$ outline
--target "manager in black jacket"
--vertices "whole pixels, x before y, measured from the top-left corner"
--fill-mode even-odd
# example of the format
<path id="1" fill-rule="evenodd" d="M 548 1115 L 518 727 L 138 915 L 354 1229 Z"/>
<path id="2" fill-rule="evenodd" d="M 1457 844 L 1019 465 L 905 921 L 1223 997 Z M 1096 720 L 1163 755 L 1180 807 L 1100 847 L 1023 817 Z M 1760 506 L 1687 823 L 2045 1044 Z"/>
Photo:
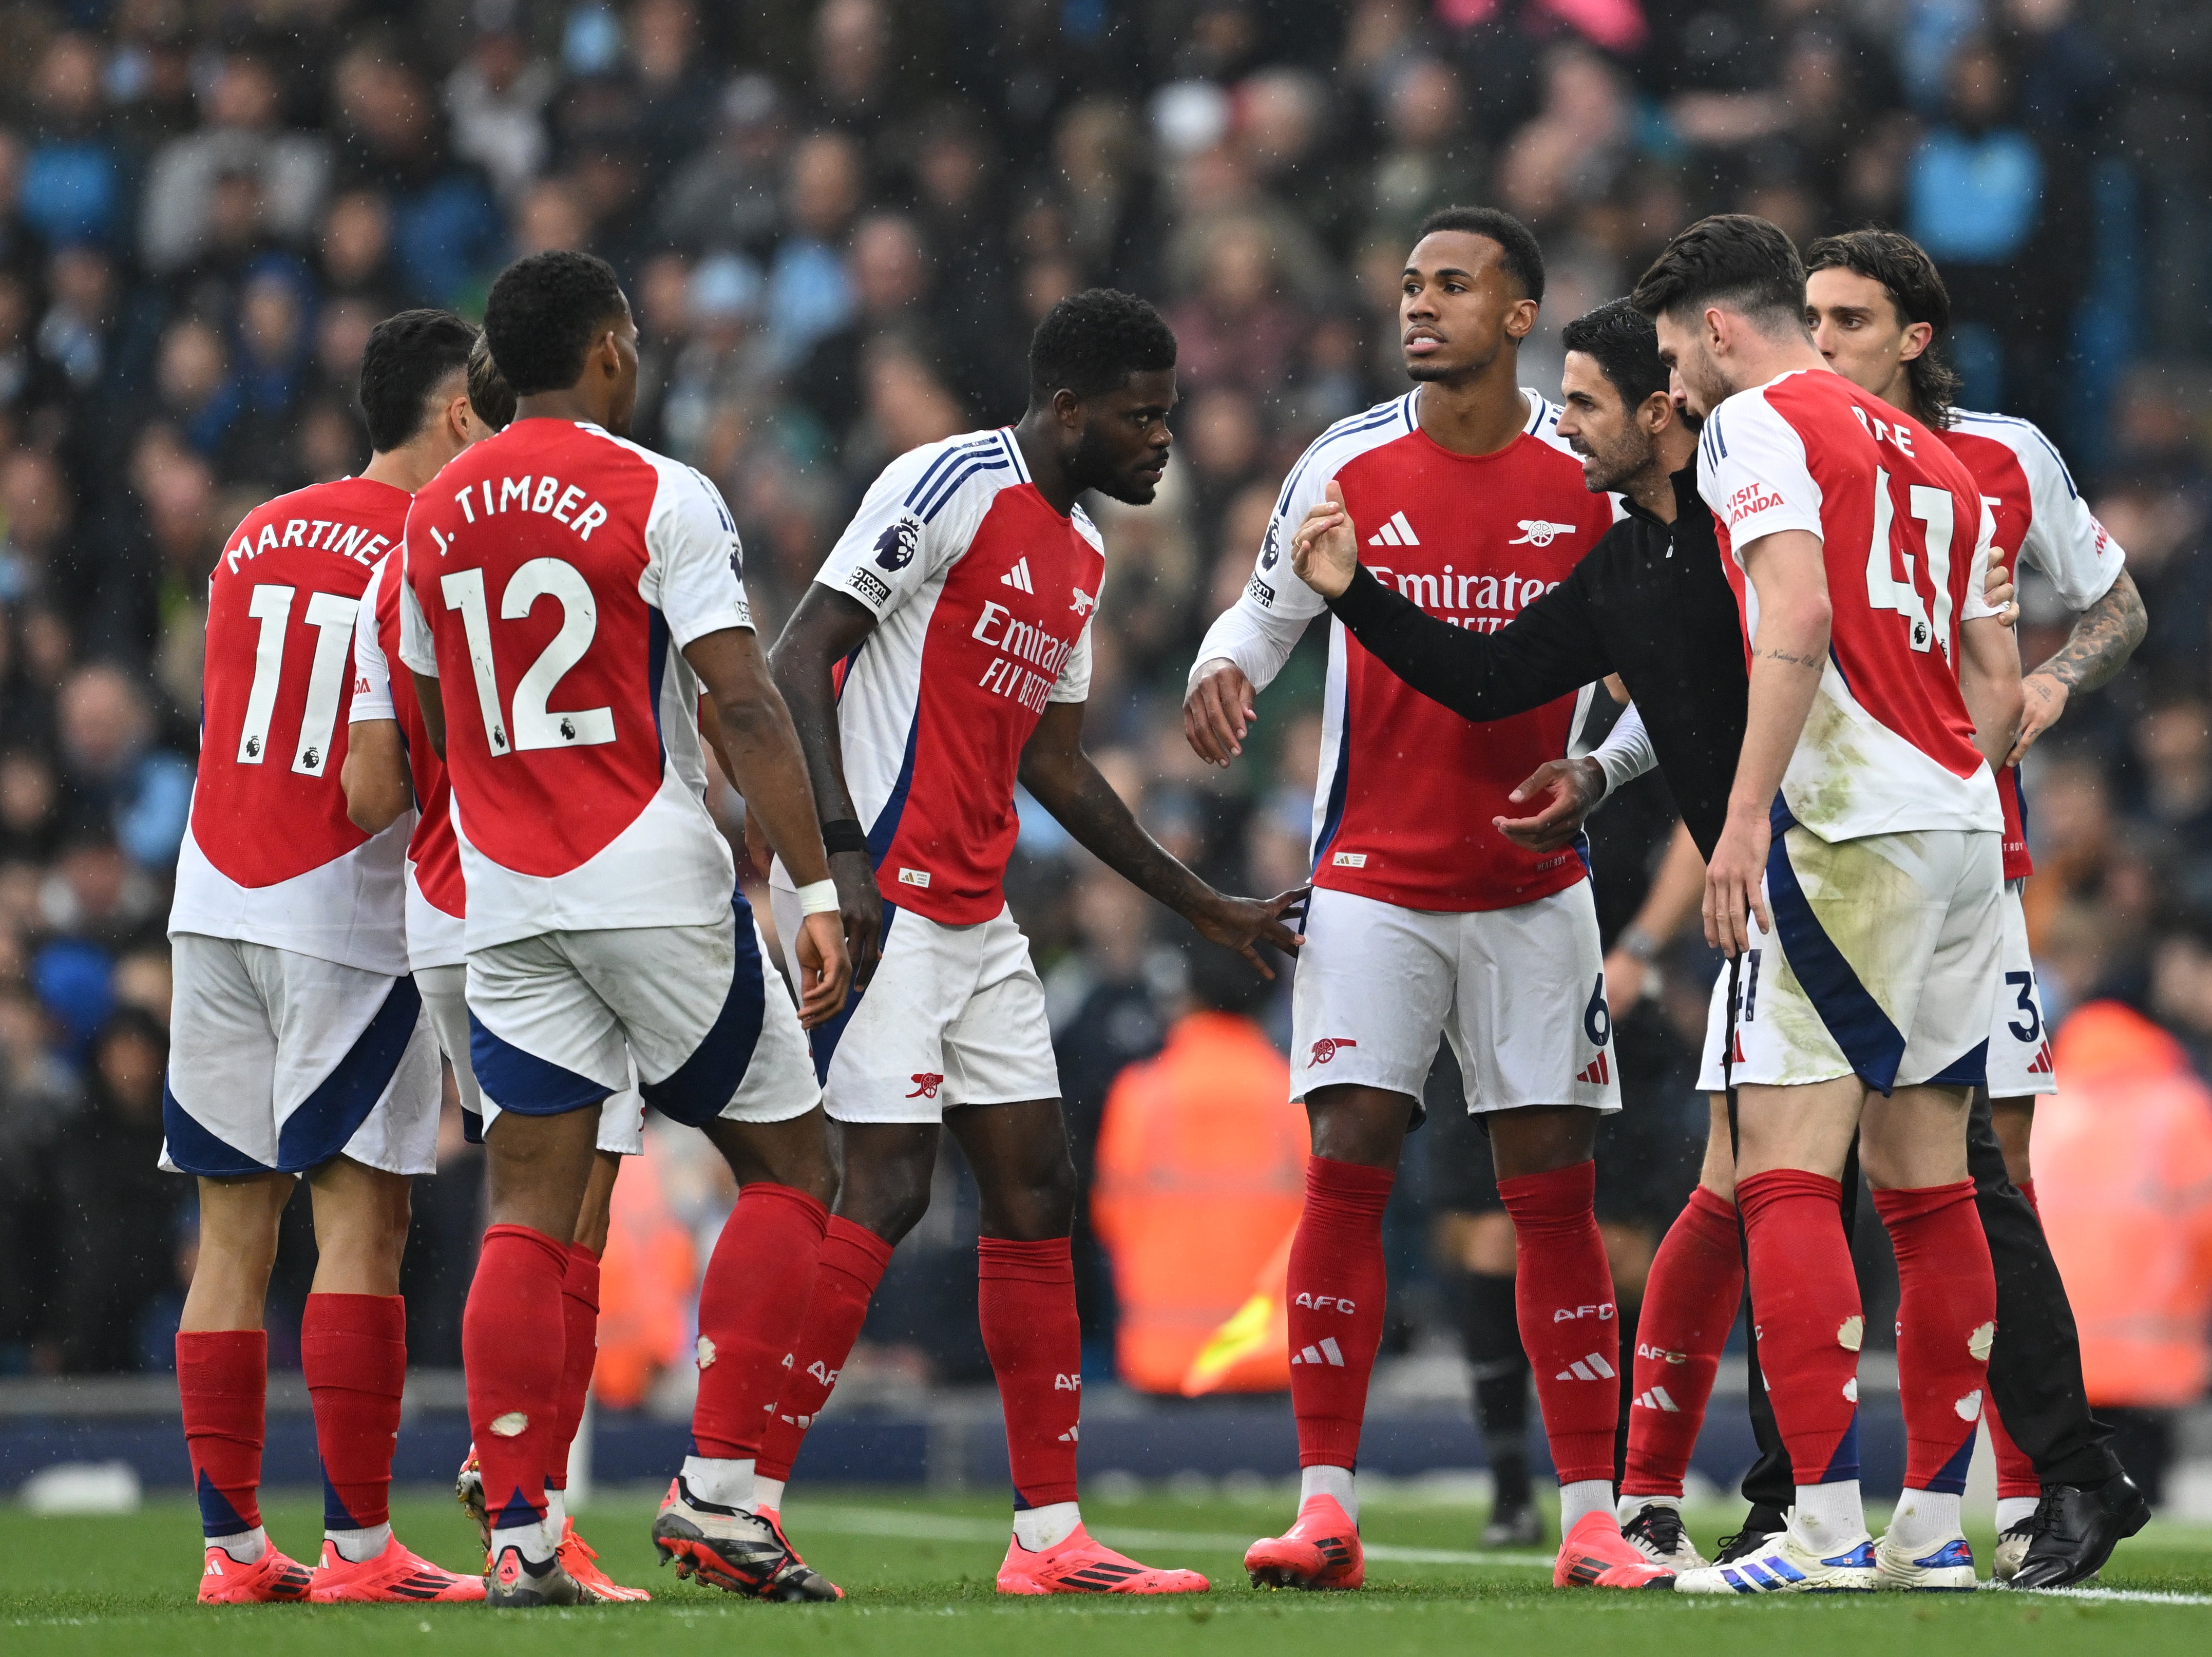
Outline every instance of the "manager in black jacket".
<path id="1" fill-rule="evenodd" d="M 1293 566 L 1367 651 L 1412 686 L 1472 720 L 1503 719 L 1617 672 L 1642 713 L 1651 751 L 1701 852 L 1710 856 L 1722 828 L 1745 727 L 1747 680 L 1741 622 L 1694 474 L 1697 434 L 1671 396 L 1650 321 L 1619 300 L 1568 325 L 1560 430 L 1582 456 L 1589 489 L 1620 491 L 1628 513 L 1570 574 L 1494 634 L 1464 630 L 1425 613 L 1356 563 L 1358 543 L 1334 489 L 1293 537 Z M 2106 1444 L 2110 1432 L 2090 1414 L 2081 1378 L 2078 1338 L 2058 1272 L 2033 1211 L 2009 1180 L 1983 1101 L 1969 1131 L 1979 1212 L 2000 1269 L 1999 1337 L 1990 1369 L 1990 1388 L 2014 1439 L 2036 1463 L 2047 1496 L 2021 1576 L 2041 1587 L 2081 1581 L 2103 1565 L 2141 1499 Z M 1751 1400 L 1765 1455 L 1744 1484 L 1753 1513 L 1732 1553 L 1780 1528 L 1794 1483 L 1755 1372 Z M 1607 787 L 1607 768 L 1589 758 L 1554 762 L 1532 780 L 1551 786 L 1553 804 L 1517 834 L 1567 840 Z M 1727 1197 L 1734 1187 L 1725 1119 L 1717 1109 L 1704 1182 Z M 1661 1552 L 1680 1545 L 1679 1517 L 1649 1509 L 1638 1526 L 1673 1532 L 1650 1539 Z"/>

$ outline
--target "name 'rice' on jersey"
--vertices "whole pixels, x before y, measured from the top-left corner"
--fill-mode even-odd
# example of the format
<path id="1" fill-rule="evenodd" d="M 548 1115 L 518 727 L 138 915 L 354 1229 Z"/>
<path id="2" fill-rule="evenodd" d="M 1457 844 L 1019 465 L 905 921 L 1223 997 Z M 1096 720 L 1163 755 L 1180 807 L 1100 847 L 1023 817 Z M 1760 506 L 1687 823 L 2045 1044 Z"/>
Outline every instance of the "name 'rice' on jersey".
<path id="1" fill-rule="evenodd" d="M 356 613 L 376 564 L 401 537 L 411 497 L 396 486 L 349 477 L 282 495 L 249 513 L 228 543 L 210 580 L 202 744 L 189 823 L 179 856 L 170 930 L 265 944 L 392 976 L 407 972 L 401 861 L 410 824 L 404 819 L 372 838 L 349 821 L 340 775 L 346 751 Z"/>
<path id="2" fill-rule="evenodd" d="M 1996 519 L 1991 557 L 2017 579 L 2021 561 L 2050 580 L 2061 601 L 2075 612 L 2084 611 L 2110 592 L 2124 568 L 2126 554 L 2093 513 L 2051 440 L 2033 422 L 2010 416 L 1953 409 L 1950 423 L 1934 434 L 1970 471 Z M 2006 766 L 1996 778 L 2004 815 L 2003 874 L 2008 882 L 2027 878 L 2034 870 L 2027 845 L 2022 786 L 2017 767 Z"/>
<path id="3" fill-rule="evenodd" d="M 1030 481 L 1012 430 L 1000 428 L 921 446 L 894 460 L 878 478 L 815 580 L 861 604 L 880 624 L 836 672 L 844 769 L 885 899 L 948 926 L 988 922 L 1004 908 L 1003 878 L 1019 827 L 1013 797 L 1021 753 L 1048 703 L 1086 701 L 1091 675 L 1091 634 L 1104 569 L 1102 537 L 1079 506 L 1063 518 Z"/>
<path id="4" fill-rule="evenodd" d="M 704 805 L 705 763 L 696 721 L 701 685 L 681 652 L 698 637 L 750 624 L 734 525 L 718 493 L 698 472 L 586 422 L 531 417 L 465 451 L 416 497 L 408 518 L 401 654 L 408 667 L 440 680 L 453 816 L 466 891 L 466 938 L 470 951 L 549 932 L 712 924 L 729 913 L 734 883 L 732 856 Z"/>
<path id="5" fill-rule="evenodd" d="M 1370 572 L 1427 611 L 1462 628 L 1494 632 L 1560 580 L 1605 533 L 1615 516 L 1611 496 L 1588 491 L 1581 465 L 1556 434 L 1559 407 L 1522 387 L 1529 416 L 1522 432 L 1495 453 L 1469 456 L 1444 448 L 1419 428 L 1416 391 L 1340 422 L 1313 443 L 1286 479 L 1242 604 L 1304 621 L 1324 613 L 1324 601 L 1292 571 L 1291 538 L 1332 479 L 1339 485 Z M 1493 828 L 1492 818 L 1527 814 L 1505 797 L 1540 764 L 1565 756 L 1587 692 L 1498 721 L 1474 725 L 1413 689 L 1332 620 L 1313 836 L 1314 883 L 1407 907 L 1442 912 L 1510 908 L 1564 889 L 1586 877 L 1577 847 L 1543 854 L 1514 845 Z"/>
<path id="6" fill-rule="evenodd" d="M 1728 398 L 1709 416 L 1700 439 L 1698 488 L 1715 515 L 1724 568 L 1743 615 L 1747 659 L 1759 624 L 1758 596 L 1744 573 L 1738 548 L 1778 531 L 1803 531 L 1820 539 L 1832 617 L 1828 661 L 1780 791 L 1796 822 L 1829 842 L 1921 829 L 2002 829 L 2002 816 L 1993 777 L 1979 750 L 1957 677 L 1960 623 L 1994 614 L 1983 595 L 1995 521 L 1970 472 L 1925 426 L 1831 371 L 1796 370 Z"/>

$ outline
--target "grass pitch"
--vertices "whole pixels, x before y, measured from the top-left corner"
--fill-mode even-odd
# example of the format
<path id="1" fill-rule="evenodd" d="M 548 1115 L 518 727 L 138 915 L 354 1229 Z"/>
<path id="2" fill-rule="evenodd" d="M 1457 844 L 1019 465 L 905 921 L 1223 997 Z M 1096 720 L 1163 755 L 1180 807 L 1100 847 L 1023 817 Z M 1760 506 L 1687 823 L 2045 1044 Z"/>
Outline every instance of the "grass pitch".
<path id="1" fill-rule="evenodd" d="M 210 1657 L 368 1657 L 463 1649 L 471 1657 L 561 1657 L 571 1652 L 667 1654 L 740 1642 L 746 1653 L 892 1657 L 1029 1657 L 1066 1652 L 1108 1657 L 1426 1657 L 1459 1649 L 1553 1657 L 1680 1651 L 1695 1657 L 1800 1657 L 1927 1648 L 1936 1657 L 2054 1651 L 2203 1654 L 2212 1650 L 2212 1531 L 2157 1526 L 2124 1547 L 2096 1589 L 2082 1595 L 1882 1596 L 1720 1601 L 1550 1588 L 1547 1557 L 1481 1553 L 1474 1545 L 1480 1514 L 1467 1506 L 1384 1500 L 1365 1509 L 1370 1587 L 1358 1595 L 1254 1593 L 1238 1565 L 1244 1543 L 1290 1517 L 1287 1490 L 1259 1502 L 1158 1497 L 1090 1507 L 1093 1531 L 1148 1562 L 1194 1567 L 1213 1578 L 1213 1593 L 1189 1598 L 1000 1599 L 991 1587 L 1006 1536 L 1004 1503 L 994 1499 L 849 1490 L 793 1499 L 785 1515 L 795 1542 L 852 1597 L 838 1606 L 773 1606 L 737 1601 L 659 1569 L 647 1533 L 655 1495 L 641 1490 L 605 1494 L 582 1522 L 614 1578 L 654 1591 L 652 1605 L 495 1616 L 472 1606 L 256 1607 L 204 1610 L 195 1605 L 198 1529 L 189 1502 L 164 1497 L 131 1517 L 38 1517 L 0 1508 L 0 1653 Z M 466 1521 L 449 1498 L 414 1491 L 393 1503 L 398 1533 L 418 1551 L 458 1570 L 479 1562 Z M 319 1503 L 284 1497 L 264 1504 L 271 1537 L 293 1557 L 311 1560 L 319 1545 Z M 1706 1545 L 1735 1514 L 1695 1514 L 1694 1532 Z"/>

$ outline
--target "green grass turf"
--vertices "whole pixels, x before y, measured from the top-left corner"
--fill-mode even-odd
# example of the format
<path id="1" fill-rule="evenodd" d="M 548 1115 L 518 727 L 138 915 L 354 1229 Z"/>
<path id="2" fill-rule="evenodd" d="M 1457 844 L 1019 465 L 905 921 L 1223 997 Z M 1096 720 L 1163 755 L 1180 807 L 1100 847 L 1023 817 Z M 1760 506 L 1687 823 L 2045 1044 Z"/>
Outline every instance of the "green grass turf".
<path id="1" fill-rule="evenodd" d="M 187 1501 L 163 1497 L 131 1517 L 40 1517 L 0 1508 L 0 1653 L 232 1657 L 240 1653 L 353 1657 L 460 1647 L 477 1654 L 675 1653 L 742 1641 L 744 1654 L 821 1652 L 879 1657 L 1040 1657 L 1203 1653 L 1212 1657 L 1431 1657 L 1441 1650 L 1566 1657 L 1682 1652 L 1686 1657 L 1818 1657 L 1819 1653 L 1924 1652 L 1934 1657 L 2050 1651 L 2212 1653 L 2212 1531 L 2160 1526 L 2125 1546 L 2100 1587 L 2202 1597 L 2202 1605 L 2005 1594 L 1710 1601 L 1550 1588 L 1546 1560 L 1425 1561 L 1420 1551 L 1474 1551 L 1477 1510 L 1402 1499 L 1370 1504 L 1364 1520 L 1369 1545 L 1414 1556 L 1370 1560 L 1368 1591 L 1353 1596 L 1254 1593 L 1237 1566 L 1243 1543 L 1288 1518 L 1286 1492 L 1257 1502 L 1158 1496 L 1091 1508 L 1093 1528 L 1147 1560 L 1204 1569 L 1216 1585 L 1204 1598 L 1000 1599 L 991 1589 L 1006 1532 L 1004 1503 L 988 1498 L 846 1490 L 793 1499 L 785 1516 L 796 1542 L 852 1596 L 843 1605 L 793 1607 L 742 1603 L 658 1569 L 647 1533 L 654 1497 L 635 1490 L 603 1494 L 582 1523 L 611 1575 L 655 1592 L 653 1604 L 492 1617 L 477 1606 L 198 1607 L 196 1515 Z M 394 1503 L 398 1533 L 415 1549 L 455 1569 L 479 1563 L 466 1522 L 449 1499 L 413 1491 Z M 291 1496 L 266 1502 L 264 1516 L 277 1545 L 307 1560 L 319 1545 L 319 1503 Z M 1734 1515 L 1715 1511 L 1692 1528 L 1706 1544 Z"/>

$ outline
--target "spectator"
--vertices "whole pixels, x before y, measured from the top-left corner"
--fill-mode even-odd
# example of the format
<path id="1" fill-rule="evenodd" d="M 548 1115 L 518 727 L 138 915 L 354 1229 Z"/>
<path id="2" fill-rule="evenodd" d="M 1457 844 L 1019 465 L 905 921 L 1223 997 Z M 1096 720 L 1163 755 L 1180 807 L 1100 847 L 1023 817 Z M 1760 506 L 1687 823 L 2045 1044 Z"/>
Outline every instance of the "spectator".
<path id="1" fill-rule="evenodd" d="M 120 230 L 129 190 L 120 161 L 105 130 L 101 55 L 97 43 L 85 33 L 66 33 L 56 36 L 43 54 L 31 88 L 38 134 L 25 166 L 18 199 L 24 219 L 47 241 L 112 240 Z"/>
<path id="2" fill-rule="evenodd" d="M 787 140 L 776 85 L 765 76 L 749 73 L 732 81 L 721 96 L 712 141 L 678 168 L 660 197 L 659 230 L 665 240 L 688 252 L 737 251 L 757 258 L 772 252 L 780 220 L 779 183 Z"/>
<path id="3" fill-rule="evenodd" d="M 453 130 L 454 155 L 483 168 L 504 201 L 514 202 L 543 168 L 551 147 L 544 112 L 559 82 L 554 64 L 532 56 L 526 38 L 505 20 L 480 27 L 471 48 L 444 83 L 444 104 Z"/>
<path id="4" fill-rule="evenodd" d="M 196 264 L 211 242 L 218 188 L 250 177 L 258 189 L 263 222 L 270 236 L 303 245 L 315 225 L 330 174 L 328 143 L 319 135 L 282 130 L 279 88 L 272 68 L 258 56 L 237 52 L 223 58 L 205 86 L 203 128 L 189 136 L 174 139 L 156 153 L 149 171 L 139 227 L 141 254 L 150 270 L 161 275 Z"/>
<path id="5" fill-rule="evenodd" d="M 96 664 L 77 671 L 64 687 L 58 701 L 58 730 L 66 811 L 72 821 L 112 832 L 117 847 L 143 871 L 173 867 L 184 835 L 195 774 L 191 763 L 155 743 L 153 716 L 146 695 L 119 667 Z"/>
<path id="6" fill-rule="evenodd" d="M 769 322 L 771 342 L 780 364 L 795 363 L 820 337 L 845 325 L 855 300 L 841 258 L 842 243 L 861 200 L 863 184 L 861 151 L 854 138 L 838 132 L 817 132 L 801 141 L 791 154 L 786 188 L 789 232 L 780 244 L 770 272 Z"/>

